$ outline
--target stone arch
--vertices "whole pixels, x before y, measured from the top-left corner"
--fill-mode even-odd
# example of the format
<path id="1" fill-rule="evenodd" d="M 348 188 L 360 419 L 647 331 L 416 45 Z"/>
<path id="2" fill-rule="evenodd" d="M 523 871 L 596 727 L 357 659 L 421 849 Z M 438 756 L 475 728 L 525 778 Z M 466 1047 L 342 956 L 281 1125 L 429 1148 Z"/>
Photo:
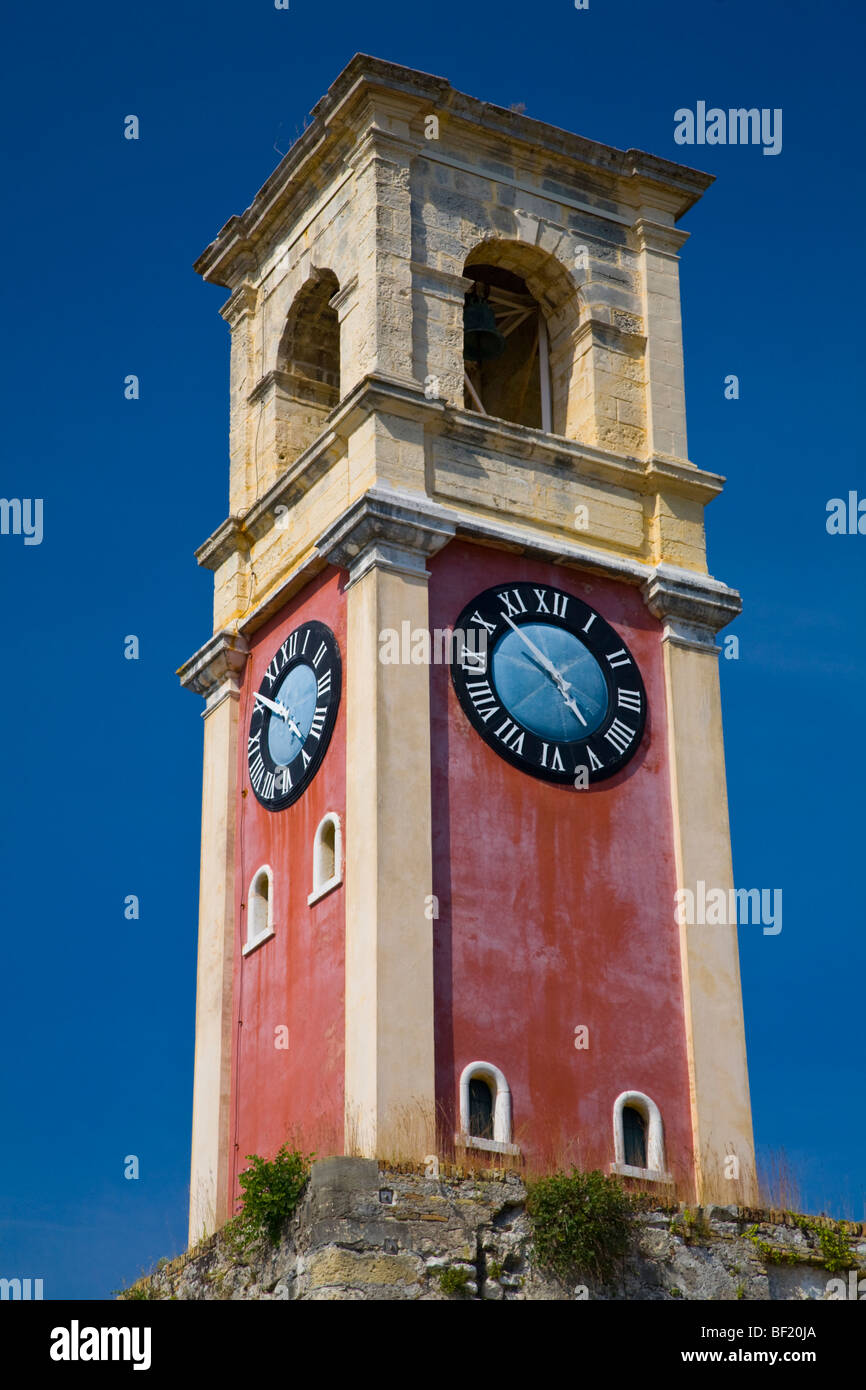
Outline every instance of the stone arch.
<path id="1" fill-rule="evenodd" d="M 487 1061 L 479 1060 L 470 1063 L 463 1068 L 459 1080 L 459 1098 L 460 1130 L 455 1139 L 464 1146 L 486 1149 L 497 1152 L 518 1152 L 512 1142 L 512 1100 L 510 1088 L 503 1072 L 494 1064 Z M 471 1098 L 470 1085 L 473 1080 L 483 1081 L 489 1088 L 491 1093 L 493 1136 L 489 1139 L 473 1136 L 471 1122 Z"/>
<path id="2" fill-rule="evenodd" d="M 300 289 L 292 302 L 278 348 L 276 368 L 288 378 L 284 383 L 285 388 L 299 400 L 331 410 L 340 400 L 340 334 L 338 314 L 329 302 L 339 292 L 339 283 L 334 272 L 328 269 L 316 269 Z"/>
<path id="3" fill-rule="evenodd" d="M 648 1175 L 657 1179 L 665 1175 L 664 1133 L 661 1113 L 657 1104 L 646 1094 L 635 1091 L 624 1091 L 615 1099 L 613 1111 L 614 1144 L 615 1158 L 614 1169 L 629 1175 Z M 646 1164 L 644 1168 L 636 1168 L 626 1162 L 626 1144 L 624 1126 L 624 1112 L 627 1108 L 637 1111 L 644 1123 L 646 1135 Z"/>
<path id="4" fill-rule="evenodd" d="M 275 369 L 264 378 L 260 389 L 263 401 L 272 401 L 275 452 L 278 469 L 297 458 L 322 432 L 327 417 L 341 399 L 341 352 L 339 316 L 331 301 L 340 289 L 336 274 L 329 269 L 315 269 L 300 288 L 291 302 L 277 348 Z"/>
<path id="5" fill-rule="evenodd" d="M 509 395 L 501 379 L 511 372 L 525 370 L 525 356 L 521 364 L 519 351 L 506 353 L 500 369 L 494 365 L 488 372 L 492 408 L 489 413 L 542 428 L 541 383 L 546 355 L 550 394 L 550 431 L 567 437 L 578 438 L 577 425 L 581 417 L 582 377 L 575 340 L 586 312 L 581 289 L 567 268 L 551 253 L 513 238 L 491 237 L 478 242 L 468 254 L 462 272 L 467 279 L 479 278 L 486 266 L 522 282 L 522 286 L 510 285 L 518 299 L 524 289 L 538 308 L 546 341 L 538 343 L 539 369 L 538 405 L 528 389 L 520 411 L 518 393 L 522 384 L 521 376 Z M 535 325 L 526 320 L 514 332 L 524 338 L 515 345 L 527 352 L 535 352 Z M 510 283 L 503 278 L 501 283 L 507 295 Z M 496 409 L 497 404 L 505 407 L 501 412 Z"/>

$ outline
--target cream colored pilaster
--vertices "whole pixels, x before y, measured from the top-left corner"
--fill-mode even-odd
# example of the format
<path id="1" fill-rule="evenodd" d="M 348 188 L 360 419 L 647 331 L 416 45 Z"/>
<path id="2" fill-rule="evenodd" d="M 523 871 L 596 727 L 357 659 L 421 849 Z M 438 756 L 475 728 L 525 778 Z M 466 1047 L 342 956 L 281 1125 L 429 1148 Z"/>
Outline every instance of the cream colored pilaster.
<path id="1" fill-rule="evenodd" d="M 230 1214 L 229 1177 L 229 1138 L 232 1020 L 232 981 L 234 926 L 235 811 L 236 800 L 239 681 L 248 657 L 245 639 L 221 631 L 179 671 L 182 685 L 208 697 L 204 717 L 204 756 L 192 1144 L 189 1239 L 191 1245 L 223 1224 Z"/>
<path id="2" fill-rule="evenodd" d="M 639 217 L 635 225 L 642 274 L 646 333 L 646 399 L 649 454 L 688 459 L 687 445 L 678 252 L 689 235 L 671 226 Z"/>
<path id="3" fill-rule="evenodd" d="M 348 569 L 346 681 L 347 759 L 346 847 L 345 1151 L 371 1157 L 423 1157 L 435 1144 L 434 1023 L 432 913 L 429 909 L 432 881 L 429 665 L 381 662 L 381 634 L 389 628 L 399 634 L 407 621 L 411 631 L 428 630 L 428 573 L 424 561 L 454 536 L 453 524 L 409 495 L 374 487 L 320 539 L 318 550 L 332 563 Z"/>
<path id="4" fill-rule="evenodd" d="M 234 514 L 240 513 L 255 500 L 255 486 L 250 474 L 255 427 L 262 408 L 259 402 L 250 403 L 250 394 L 258 379 L 256 331 L 259 294 L 256 286 L 245 279 L 234 291 L 220 312 L 231 329 L 229 445 L 231 462 L 230 479 L 230 511 Z"/>
<path id="5" fill-rule="evenodd" d="M 412 371 L 412 309 L 410 161 L 413 145 L 406 116 L 384 99 L 375 108 L 376 123 L 368 129 L 349 161 L 355 173 L 355 193 L 358 266 L 358 281 L 355 301 L 359 309 L 358 322 L 364 327 L 356 359 L 349 364 L 349 373 L 341 388 L 344 394 L 366 374 L 373 372 L 408 381 Z"/>
<path id="6" fill-rule="evenodd" d="M 446 272 L 414 261 L 411 266 L 413 277 L 413 371 L 416 378 L 424 386 L 429 398 L 439 398 L 461 410 L 464 404 L 463 315 L 465 296 L 474 283 L 471 278 Z"/>
<path id="7" fill-rule="evenodd" d="M 650 611 L 662 620 L 677 885 L 697 897 L 700 880 L 709 889 L 723 889 L 727 902 L 733 879 L 725 772 L 716 632 L 741 610 L 739 595 L 717 581 L 661 564 L 642 589 Z M 749 1203 L 756 1201 L 755 1166 L 736 926 L 683 922 L 679 924 L 697 1192 L 698 1202 Z M 678 920 L 674 902 L 670 913 Z"/>

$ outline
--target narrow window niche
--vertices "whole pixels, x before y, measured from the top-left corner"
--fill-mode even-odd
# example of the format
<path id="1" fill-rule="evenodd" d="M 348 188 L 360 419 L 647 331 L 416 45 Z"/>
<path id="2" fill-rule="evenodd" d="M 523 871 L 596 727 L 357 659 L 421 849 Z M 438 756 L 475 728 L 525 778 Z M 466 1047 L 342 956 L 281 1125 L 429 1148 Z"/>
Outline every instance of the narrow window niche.
<path id="1" fill-rule="evenodd" d="M 273 872 L 269 865 L 263 865 L 253 875 L 246 898 L 247 926 L 247 937 L 242 954 L 247 954 L 274 936 L 273 919 Z"/>
<path id="2" fill-rule="evenodd" d="M 313 904 L 342 883 L 342 836 L 340 820 L 336 813 L 328 812 L 321 820 L 315 834 L 313 848 L 313 886 L 308 898 L 308 904 Z"/>

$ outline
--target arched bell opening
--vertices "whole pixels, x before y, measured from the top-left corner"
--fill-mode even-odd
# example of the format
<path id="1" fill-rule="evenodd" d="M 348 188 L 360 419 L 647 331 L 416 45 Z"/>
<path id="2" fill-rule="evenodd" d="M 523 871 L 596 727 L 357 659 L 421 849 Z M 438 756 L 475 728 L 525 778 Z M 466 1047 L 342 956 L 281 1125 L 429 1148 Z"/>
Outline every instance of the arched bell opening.
<path id="1" fill-rule="evenodd" d="M 521 425 L 552 431 L 551 384 L 547 327 L 543 311 L 522 277 L 505 267 L 481 262 L 468 264 L 463 273 L 474 282 L 464 302 L 464 407 Z"/>
<path id="2" fill-rule="evenodd" d="M 291 306 L 278 351 L 277 369 L 285 375 L 285 385 L 295 399 L 326 414 L 340 400 L 340 333 L 338 316 L 330 301 L 340 288 L 336 275 L 331 270 L 319 269 L 302 287 Z"/>

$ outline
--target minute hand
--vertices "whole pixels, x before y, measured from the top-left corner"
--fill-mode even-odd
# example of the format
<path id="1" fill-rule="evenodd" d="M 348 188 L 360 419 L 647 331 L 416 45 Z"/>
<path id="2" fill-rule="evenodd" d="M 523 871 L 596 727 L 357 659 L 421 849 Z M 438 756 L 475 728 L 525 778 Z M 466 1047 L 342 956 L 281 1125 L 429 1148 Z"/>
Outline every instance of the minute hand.
<path id="1" fill-rule="evenodd" d="M 582 724 L 586 727 L 586 721 L 572 698 L 567 693 L 571 687 L 571 683 L 566 681 L 562 674 L 553 663 L 509 617 L 505 616 L 505 620 L 533 653 L 544 669 L 553 679 L 560 693 L 568 706 L 576 715 Z"/>
<path id="2" fill-rule="evenodd" d="M 273 701 L 256 691 L 254 698 L 269 709 L 276 714 L 286 722 L 288 719 L 288 712 L 284 706 L 278 702 Z"/>

